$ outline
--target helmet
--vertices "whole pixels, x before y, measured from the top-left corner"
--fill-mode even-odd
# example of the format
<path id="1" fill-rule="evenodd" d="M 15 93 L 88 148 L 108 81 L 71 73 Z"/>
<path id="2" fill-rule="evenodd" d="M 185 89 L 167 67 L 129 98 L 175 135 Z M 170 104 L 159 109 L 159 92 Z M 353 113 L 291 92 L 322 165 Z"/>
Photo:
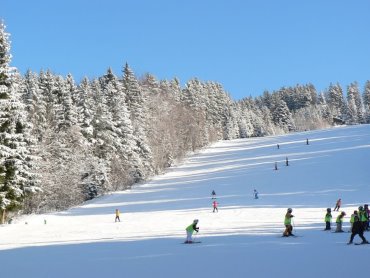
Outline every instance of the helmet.
<path id="1" fill-rule="evenodd" d="M 358 210 L 359 209 L 361 212 L 363 210 L 363 206 L 359 206 Z"/>
<path id="2" fill-rule="evenodd" d="M 292 212 L 292 208 L 288 208 L 287 210 L 288 212 Z"/>
<path id="3" fill-rule="evenodd" d="M 327 208 L 327 212 L 331 212 L 331 208 Z"/>
<path id="4" fill-rule="evenodd" d="M 356 210 L 355 209 L 354 214 L 358 214 L 358 211 Z"/>
<path id="5" fill-rule="evenodd" d="M 198 223 L 200 221 L 198 219 L 194 219 L 193 223 Z"/>
<path id="6" fill-rule="evenodd" d="M 346 215 L 346 214 L 343 210 L 341 213 L 342 215 Z"/>

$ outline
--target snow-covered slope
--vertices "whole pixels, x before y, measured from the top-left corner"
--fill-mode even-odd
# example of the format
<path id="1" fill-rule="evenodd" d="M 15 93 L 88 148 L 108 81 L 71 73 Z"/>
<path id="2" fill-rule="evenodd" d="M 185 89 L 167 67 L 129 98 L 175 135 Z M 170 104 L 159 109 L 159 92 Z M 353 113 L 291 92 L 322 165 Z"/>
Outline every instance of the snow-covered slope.
<path id="1" fill-rule="evenodd" d="M 346 246 L 350 234 L 325 232 L 323 220 L 327 206 L 333 208 L 338 197 L 343 199 L 342 211 L 347 212 L 344 225 L 347 232 L 349 216 L 358 206 L 370 202 L 370 125 L 362 125 L 271 137 L 219 142 L 208 149 L 190 157 L 181 165 L 170 169 L 168 173 L 125 192 L 114 193 L 61 213 L 29 216 L 14 220 L 14 224 L 0 226 L 0 247 L 1 277 L 51 277 L 159 277 L 163 278 L 200 276 L 205 277 L 285 277 L 290 274 L 299 277 L 344 277 L 365 272 L 370 252 L 370 245 L 356 246 Z M 190 245 L 181 244 L 185 238 L 185 229 L 195 218 L 199 219 L 200 232 L 197 236 L 203 243 Z M 295 232 L 299 238 L 282 238 L 284 213 L 288 207 L 293 208 Z M 216 190 L 219 212 L 212 214 L 212 202 L 210 194 L 212 190 Z M 121 211 L 121 223 L 114 223 L 116 207 Z M 258 200 L 253 199 L 253 189 L 257 189 L 261 195 Z M 276 161 L 279 170 L 273 170 Z M 286 157 L 289 161 L 289 166 L 285 166 Z M 365 233 L 366 237 L 370 240 L 370 233 Z M 334 220 L 338 213 L 333 212 Z"/>

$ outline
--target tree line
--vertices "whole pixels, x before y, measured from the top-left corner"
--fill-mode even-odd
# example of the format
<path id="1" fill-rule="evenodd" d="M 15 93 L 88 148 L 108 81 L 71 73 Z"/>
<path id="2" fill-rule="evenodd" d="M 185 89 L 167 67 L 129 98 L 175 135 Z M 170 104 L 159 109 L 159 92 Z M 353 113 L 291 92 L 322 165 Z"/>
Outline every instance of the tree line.
<path id="1" fill-rule="evenodd" d="M 326 91 L 318 93 L 312 84 L 284 88 L 271 92 L 264 92 L 261 96 L 234 101 L 219 83 L 199 81 L 196 77 L 181 87 L 179 80 L 158 80 L 150 73 L 138 79 L 126 62 L 118 76 L 109 68 L 104 76 L 91 80 L 85 78 L 77 84 L 70 73 L 65 78 L 50 71 L 36 73 L 29 71 L 23 75 L 9 65 L 11 60 L 9 37 L 2 22 L 0 28 L 0 210 L 2 223 L 13 213 L 37 213 L 65 209 L 111 191 L 124 190 L 153 176 L 159 174 L 189 153 L 204 147 L 215 141 L 271 135 L 329 127 L 336 124 L 359 124 L 370 123 L 370 80 L 366 84 L 362 94 L 356 81 L 347 86 L 346 98 L 340 84 L 331 84 Z"/>

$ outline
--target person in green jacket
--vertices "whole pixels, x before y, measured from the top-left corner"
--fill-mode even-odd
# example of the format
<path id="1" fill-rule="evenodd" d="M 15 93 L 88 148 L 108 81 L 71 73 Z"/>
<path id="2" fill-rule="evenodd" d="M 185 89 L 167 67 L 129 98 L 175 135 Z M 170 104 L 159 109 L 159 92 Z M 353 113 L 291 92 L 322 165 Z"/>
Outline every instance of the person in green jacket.
<path id="1" fill-rule="evenodd" d="M 350 231 L 351 233 L 353 229 L 353 225 L 355 221 L 355 217 L 358 217 L 358 212 L 356 209 L 352 215 L 351 214 L 350 221 L 351 227 Z"/>
<path id="2" fill-rule="evenodd" d="M 332 219 L 331 208 L 327 208 L 327 212 L 325 216 L 325 220 L 326 226 L 325 230 L 331 230 L 331 221 Z"/>
<path id="3" fill-rule="evenodd" d="M 293 219 L 294 215 L 292 215 L 292 210 L 293 209 L 289 208 L 287 210 L 286 216 L 285 214 L 284 224 L 286 228 L 283 234 L 284 237 L 294 236 L 294 234 L 292 234 L 293 229 L 292 222 L 292 217 Z"/>
<path id="4" fill-rule="evenodd" d="M 346 214 L 346 213 L 342 211 L 341 214 L 339 214 L 336 220 L 336 225 L 337 225 L 335 233 L 336 232 L 345 232 L 342 229 L 342 227 L 343 219 Z"/>
<path id="5" fill-rule="evenodd" d="M 193 236 L 194 231 L 198 232 L 199 231 L 199 227 L 197 227 L 197 225 L 199 221 L 198 219 L 195 219 L 192 224 L 187 227 L 186 229 L 187 237 L 185 243 L 193 243 L 192 234 Z"/>
<path id="6" fill-rule="evenodd" d="M 362 206 L 361 206 L 357 209 L 359 210 L 358 215 L 359 213 L 359 219 L 360 221 L 363 226 L 364 230 L 368 229 L 367 228 L 368 215 L 367 214 L 365 211 L 364 207 Z"/>

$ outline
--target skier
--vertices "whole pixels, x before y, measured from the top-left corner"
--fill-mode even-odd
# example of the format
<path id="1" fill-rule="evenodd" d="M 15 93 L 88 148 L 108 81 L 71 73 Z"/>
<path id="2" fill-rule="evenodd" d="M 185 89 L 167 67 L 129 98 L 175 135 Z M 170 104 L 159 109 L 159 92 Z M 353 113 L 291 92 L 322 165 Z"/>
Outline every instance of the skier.
<path id="1" fill-rule="evenodd" d="M 365 204 L 364 207 L 365 213 L 367 217 L 367 222 L 365 226 L 365 231 L 369 231 L 370 226 L 369 228 L 370 215 L 370 211 L 368 207 L 368 204 Z"/>
<path id="2" fill-rule="evenodd" d="M 218 205 L 217 201 L 213 201 L 213 214 L 216 210 L 218 213 Z"/>
<path id="3" fill-rule="evenodd" d="M 356 215 L 358 218 L 358 212 L 356 209 L 351 216 L 350 221 L 351 227 L 350 231 L 352 232 L 353 228 L 353 224 L 355 220 Z"/>
<path id="4" fill-rule="evenodd" d="M 352 244 L 353 242 L 354 237 L 358 234 L 362 240 L 361 244 L 369 244 L 369 243 L 366 239 L 363 234 L 364 232 L 364 227 L 360 220 L 359 216 L 357 215 L 355 215 L 352 229 L 352 233 L 349 241 L 348 244 Z"/>
<path id="5" fill-rule="evenodd" d="M 212 199 L 216 199 L 216 192 L 213 190 L 211 194 L 212 198 Z"/>
<path id="6" fill-rule="evenodd" d="M 340 212 L 342 213 L 338 215 L 336 219 L 336 225 L 337 225 L 335 233 L 336 232 L 345 232 L 342 229 L 342 227 L 343 219 L 346 214 L 345 212 Z"/>
<path id="7" fill-rule="evenodd" d="M 193 243 L 192 234 L 193 236 L 194 231 L 199 232 L 199 227 L 197 227 L 197 225 L 199 221 L 198 219 L 195 219 L 192 224 L 187 227 L 186 229 L 187 237 L 185 242 L 183 243 Z"/>
<path id="8" fill-rule="evenodd" d="M 254 196 L 254 199 L 258 199 L 259 197 L 258 198 L 258 193 L 256 189 L 254 189 L 254 194 L 253 192 Z"/>
<path id="9" fill-rule="evenodd" d="M 334 211 L 337 210 L 338 212 L 341 206 L 341 199 L 338 199 L 336 203 L 336 205 L 334 209 Z"/>
<path id="10" fill-rule="evenodd" d="M 331 208 L 327 208 L 327 212 L 325 216 L 325 220 L 326 226 L 325 230 L 331 230 L 331 221 L 332 219 Z"/>
<path id="11" fill-rule="evenodd" d="M 115 218 L 115 222 L 119 221 L 120 223 L 120 213 L 119 209 L 116 209 L 115 212 L 116 217 Z"/>
<path id="12" fill-rule="evenodd" d="M 363 226 L 364 230 L 367 228 L 368 216 L 363 206 L 361 206 L 357 209 L 359 209 L 359 219 Z"/>
<path id="13" fill-rule="evenodd" d="M 284 237 L 294 236 L 294 234 L 292 234 L 293 228 L 292 224 L 291 223 L 294 216 L 293 214 L 292 216 L 292 209 L 290 208 L 288 208 L 285 217 L 284 224 L 286 228 L 283 234 Z"/>

